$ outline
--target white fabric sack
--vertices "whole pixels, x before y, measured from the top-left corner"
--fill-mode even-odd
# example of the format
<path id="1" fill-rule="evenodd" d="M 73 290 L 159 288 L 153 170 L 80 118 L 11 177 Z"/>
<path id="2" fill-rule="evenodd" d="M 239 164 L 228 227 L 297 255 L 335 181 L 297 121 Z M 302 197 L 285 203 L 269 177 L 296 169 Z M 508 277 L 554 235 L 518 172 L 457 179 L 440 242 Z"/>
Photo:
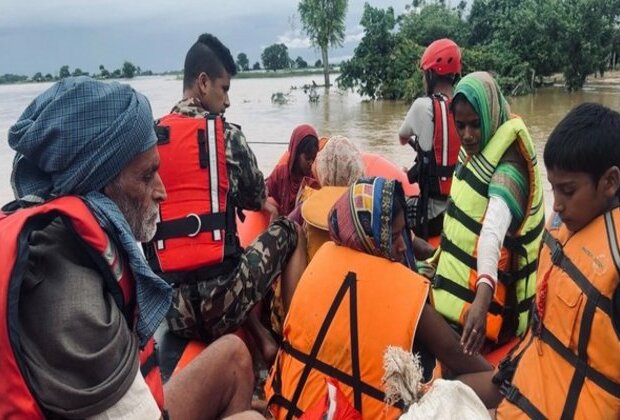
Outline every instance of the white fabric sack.
<path id="1" fill-rule="evenodd" d="M 472 420 L 487 419 L 491 418 L 485 406 L 475 393 L 470 387 L 459 381 L 435 379 L 430 388 L 421 398 L 418 402 L 412 404 L 407 412 L 400 417 L 400 420 L 447 419 Z"/>
<path id="2" fill-rule="evenodd" d="M 399 420 L 445 419 L 474 420 L 491 418 L 484 404 L 470 387 L 459 381 L 436 379 L 430 385 L 423 384 L 423 377 L 419 357 L 399 347 L 388 346 L 384 354 L 384 372 L 383 381 L 387 404 L 392 404 L 401 399 L 409 410 L 401 416 Z"/>

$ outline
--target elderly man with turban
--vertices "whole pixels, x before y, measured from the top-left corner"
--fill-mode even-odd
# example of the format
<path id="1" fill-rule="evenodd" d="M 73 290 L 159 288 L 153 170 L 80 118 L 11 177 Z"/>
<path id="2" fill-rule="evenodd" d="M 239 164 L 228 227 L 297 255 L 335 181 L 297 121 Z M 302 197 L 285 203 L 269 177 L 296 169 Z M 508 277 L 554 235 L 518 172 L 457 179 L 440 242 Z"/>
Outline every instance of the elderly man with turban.
<path id="1" fill-rule="evenodd" d="M 0 223 L 2 269 L 0 273 L 0 369 L 4 376 L 0 390 L 0 418 L 159 418 L 169 415 L 175 418 L 218 417 L 245 410 L 250 407 L 252 388 L 251 362 L 247 350 L 236 337 L 225 336 L 205 351 L 188 367 L 163 387 L 152 335 L 166 314 L 171 302 L 171 287 L 151 271 L 135 241 L 147 241 L 154 235 L 159 205 L 167 196 L 158 174 L 159 159 L 150 106 L 146 98 L 127 85 L 104 83 L 81 77 L 62 80 L 34 99 L 9 132 L 9 144 L 16 152 L 11 180 L 16 200 L 3 208 Z M 235 366 L 223 363 L 235 359 Z"/>

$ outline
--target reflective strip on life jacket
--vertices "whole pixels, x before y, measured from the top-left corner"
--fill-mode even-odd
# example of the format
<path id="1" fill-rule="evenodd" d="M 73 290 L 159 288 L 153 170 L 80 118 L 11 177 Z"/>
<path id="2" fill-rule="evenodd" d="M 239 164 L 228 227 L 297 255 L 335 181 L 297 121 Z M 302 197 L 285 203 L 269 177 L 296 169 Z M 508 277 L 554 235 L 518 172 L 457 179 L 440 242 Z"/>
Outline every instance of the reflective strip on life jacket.
<path id="1" fill-rule="evenodd" d="M 439 194 L 445 197 L 449 194 L 451 186 L 453 172 L 458 159 L 458 155 L 460 147 L 460 140 L 455 126 L 453 114 L 450 111 L 450 99 L 442 95 L 431 95 L 433 105 L 434 125 L 433 144 L 435 173 L 430 175 L 434 178 L 432 182 L 437 182 Z"/>
<path id="2" fill-rule="evenodd" d="M 428 292 L 428 282 L 403 265 L 328 242 L 321 247 L 308 266 L 298 285 L 283 329 L 284 341 L 265 388 L 270 407 L 276 419 L 298 416 L 321 400 L 325 394 L 325 378 L 332 377 L 339 381 L 343 393 L 364 418 L 394 418 L 401 413 L 400 409 L 385 405 L 381 379 L 383 375 L 383 353 L 389 344 L 411 350 L 417 326 Z"/>
<path id="3" fill-rule="evenodd" d="M 441 245 L 442 250 L 432 291 L 435 308 L 452 323 L 463 325 L 464 316 L 475 296 L 477 276 L 477 244 L 489 199 L 488 188 L 495 169 L 510 146 L 516 143 L 519 151 L 528 165 L 529 188 L 526 214 L 522 223 L 513 236 L 506 238 L 501 254 L 498 284 L 487 318 L 487 338 L 496 342 L 506 319 L 510 318 L 516 326 L 514 334 L 522 335 L 526 329 L 530 305 L 535 293 L 535 283 L 539 244 L 544 224 L 544 214 L 541 181 L 533 143 L 521 119 L 512 118 L 500 127 L 482 152 L 468 157 L 462 148 L 459 154 L 459 162 L 453 179 L 448 208 L 445 214 Z"/>
<path id="4" fill-rule="evenodd" d="M 611 299 L 620 282 L 620 256 L 617 227 L 620 222 L 620 210 L 615 209 L 599 217 L 577 233 L 572 234 L 563 226 L 545 232 L 539 271 L 549 276 L 544 315 L 542 321 L 535 315 L 528 334 L 533 344 L 523 350 L 518 361 L 509 360 L 500 367 L 500 373 L 507 368 L 517 366 L 513 379 L 504 381 L 501 390 L 505 397 L 497 412 L 499 418 L 616 418 L 620 418 L 620 341 L 613 327 Z"/>

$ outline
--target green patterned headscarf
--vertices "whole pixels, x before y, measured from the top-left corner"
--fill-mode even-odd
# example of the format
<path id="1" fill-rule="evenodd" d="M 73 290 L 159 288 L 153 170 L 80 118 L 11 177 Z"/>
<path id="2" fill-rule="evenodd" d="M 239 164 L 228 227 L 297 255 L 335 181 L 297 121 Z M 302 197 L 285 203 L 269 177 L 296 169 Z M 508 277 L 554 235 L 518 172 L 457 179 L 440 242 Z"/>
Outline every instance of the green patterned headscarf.
<path id="1" fill-rule="evenodd" d="M 510 108 L 494 78 L 488 72 L 473 72 L 462 78 L 456 87 L 453 101 L 459 95 L 463 95 L 471 105 L 480 118 L 481 130 L 481 139 L 480 150 L 483 150 L 499 127 L 510 118 Z"/>

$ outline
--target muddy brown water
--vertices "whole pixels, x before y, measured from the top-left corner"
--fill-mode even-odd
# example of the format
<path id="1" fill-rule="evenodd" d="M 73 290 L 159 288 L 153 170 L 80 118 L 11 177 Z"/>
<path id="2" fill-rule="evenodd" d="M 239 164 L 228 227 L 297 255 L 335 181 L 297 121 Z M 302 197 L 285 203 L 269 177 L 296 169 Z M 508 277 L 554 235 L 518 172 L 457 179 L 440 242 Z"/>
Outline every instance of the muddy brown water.
<path id="1" fill-rule="evenodd" d="M 407 103 L 386 101 L 365 101 L 356 93 L 317 89 L 320 96 L 318 103 L 311 103 L 302 89 L 290 89 L 315 82 L 320 83 L 322 78 L 315 76 L 266 79 L 233 79 L 230 92 L 232 105 L 226 113 L 227 120 L 240 124 L 256 155 L 261 168 L 267 176 L 285 149 L 291 132 L 297 124 L 306 122 L 314 125 L 322 136 L 342 134 L 357 142 L 363 150 L 381 154 L 400 166 L 410 166 L 415 154 L 409 147 L 400 146 L 397 137 L 397 131 L 409 107 Z M 559 88 L 545 88 L 532 95 L 508 99 L 514 112 L 522 116 L 535 141 L 541 164 L 544 142 L 555 125 L 570 109 L 582 102 L 598 102 L 620 111 L 620 72 L 602 79 L 592 79 L 582 91 L 570 94 Z M 33 98 L 52 84 L 46 83 L 40 84 L 0 85 L 0 202 L 4 203 L 13 198 L 9 182 L 13 155 L 7 141 L 8 130 Z M 129 84 L 149 98 L 155 117 L 164 115 L 181 96 L 182 82 L 171 76 L 134 78 Z M 289 101 L 281 105 L 272 103 L 271 95 L 281 91 Z M 552 201 L 549 188 L 545 181 L 545 201 L 549 210 Z M 260 144 L 260 142 L 276 142 L 284 144 Z"/>

